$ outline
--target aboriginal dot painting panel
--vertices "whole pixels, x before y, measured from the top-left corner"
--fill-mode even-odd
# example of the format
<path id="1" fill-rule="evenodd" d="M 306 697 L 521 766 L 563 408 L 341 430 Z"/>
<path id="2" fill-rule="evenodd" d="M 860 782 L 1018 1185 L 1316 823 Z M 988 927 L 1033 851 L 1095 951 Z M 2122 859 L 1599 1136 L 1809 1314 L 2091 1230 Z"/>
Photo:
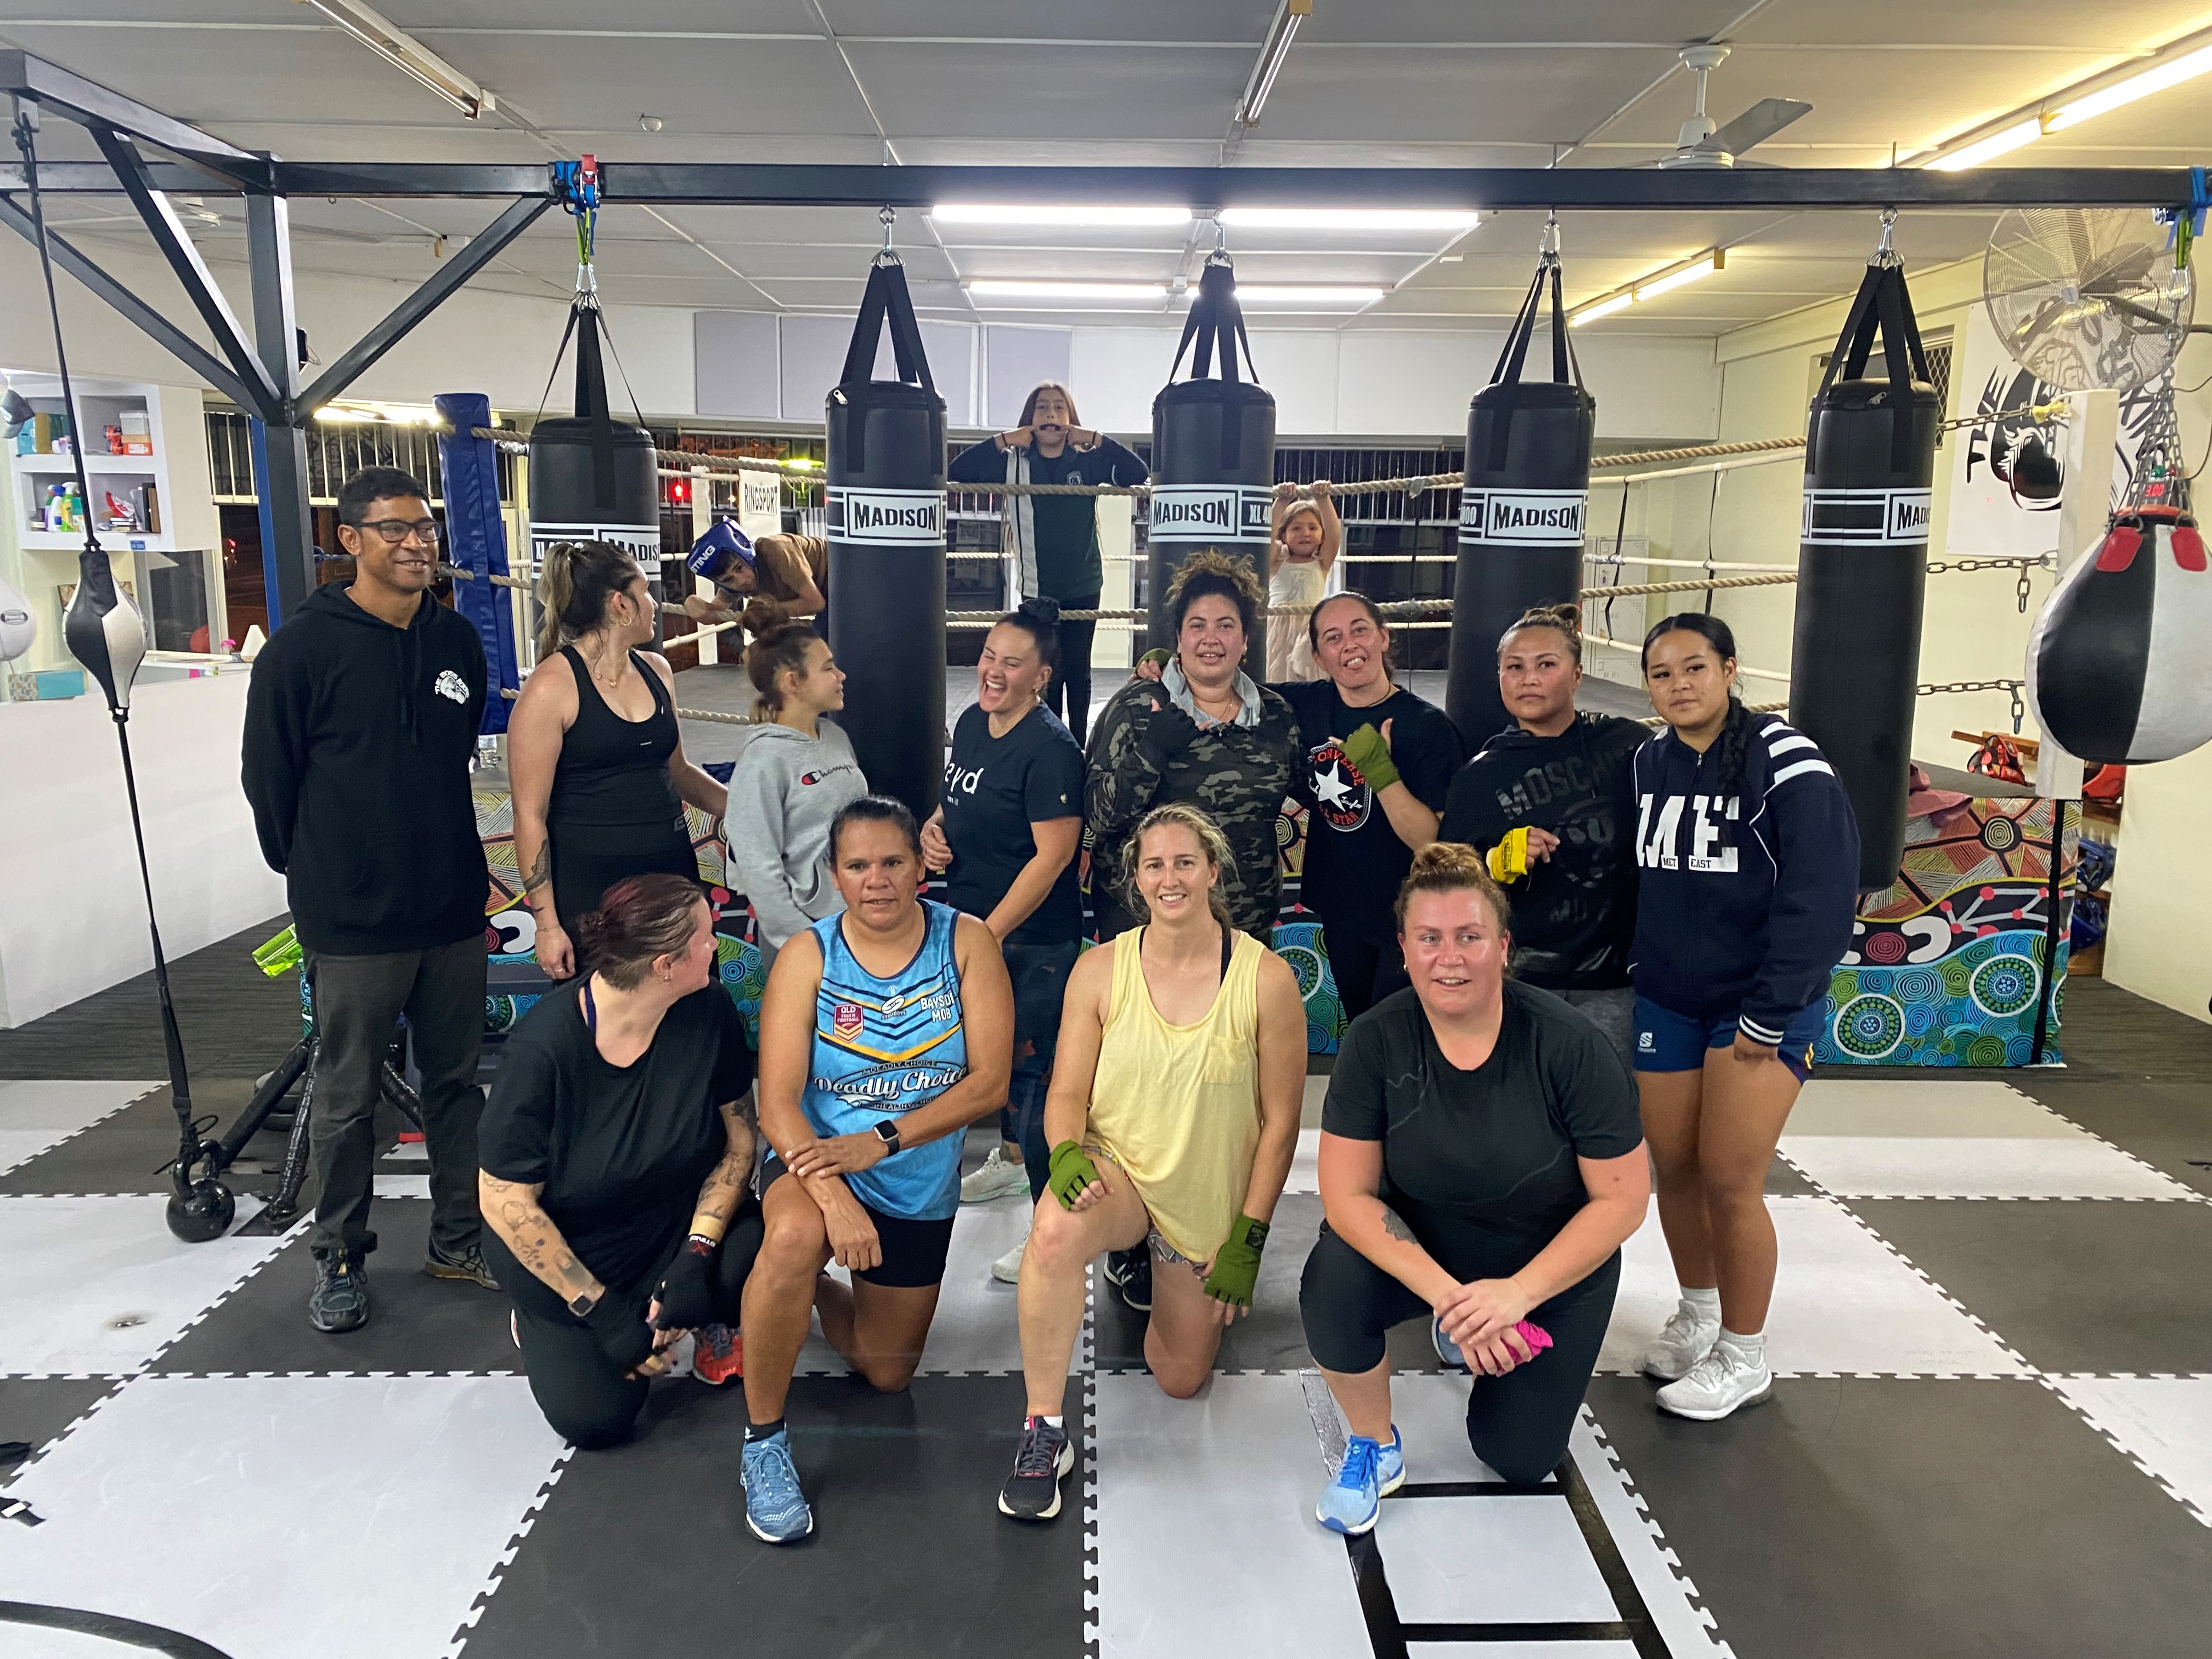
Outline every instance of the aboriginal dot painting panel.
<path id="1" fill-rule="evenodd" d="M 1833 975 L 1824 1028 L 1814 1052 L 1816 1064 L 1998 1067 L 2055 1062 L 2068 950 L 2069 916 L 2078 846 L 2078 808 L 2047 799 L 1970 797 L 1951 810 L 1909 820 L 1902 871 L 1895 885 L 1861 899 L 1851 951 Z M 2051 853 L 2054 823 L 2058 830 L 2058 868 L 2054 896 Z"/>

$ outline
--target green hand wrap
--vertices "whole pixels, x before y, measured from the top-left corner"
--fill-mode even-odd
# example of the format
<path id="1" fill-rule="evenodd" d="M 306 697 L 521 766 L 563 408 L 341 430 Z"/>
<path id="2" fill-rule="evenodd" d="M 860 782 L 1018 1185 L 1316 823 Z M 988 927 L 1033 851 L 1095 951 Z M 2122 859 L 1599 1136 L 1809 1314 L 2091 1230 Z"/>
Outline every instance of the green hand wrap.
<path id="1" fill-rule="evenodd" d="M 1401 781 L 1401 775 L 1393 760 L 1389 746 L 1372 724 L 1361 726 L 1343 741 L 1345 753 L 1376 794 Z"/>
<path id="2" fill-rule="evenodd" d="M 1148 664 L 1163 672 L 1172 658 L 1172 653 L 1165 647 L 1156 647 L 1146 652 L 1137 659 L 1137 667 Z"/>
<path id="3" fill-rule="evenodd" d="M 1053 1148 L 1049 1156 L 1047 1186 L 1065 1208 L 1072 1209 L 1075 1200 L 1090 1186 L 1101 1179 L 1096 1165 L 1077 1141 L 1064 1140 Z"/>
<path id="4" fill-rule="evenodd" d="M 1228 1237 L 1218 1250 L 1212 1267 L 1204 1282 L 1205 1293 L 1217 1300 L 1248 1309 L 1252 1305 L 1261 1255 L 1270 1229 L 1269 1224 L 1240 1214 L 1233 1224 Z"/>

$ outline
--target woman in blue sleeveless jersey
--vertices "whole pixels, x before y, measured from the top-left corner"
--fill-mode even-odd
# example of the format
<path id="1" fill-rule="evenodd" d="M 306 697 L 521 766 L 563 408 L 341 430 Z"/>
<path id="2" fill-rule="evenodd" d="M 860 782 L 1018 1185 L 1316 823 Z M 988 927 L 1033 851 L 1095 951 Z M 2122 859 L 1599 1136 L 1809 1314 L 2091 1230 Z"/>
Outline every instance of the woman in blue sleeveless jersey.
<path id="1" fill-rule="evenodd" d="M 1012 994 L 996 939 L 980 920 L 916 896 L 921 872 L 918 824 L 903 804 L 872 795 L 842 807 L 830 829 L 830 863 L 846 908 L 791 939 L 771 970 L 761 1015 L 759 1100 L 762 1132 L 772 1148 L 758 1175 L 765 1236 L 743 1301 L 749 1427 L 744 1456 L 748 1525 L 766 1542 L 793 1542 L 813 1529 L 784 1432 L 784 1401 L 812 1311 L 818 1311 L 824 1335 L 858 1374 L 884 1392 L 903 1390 L 914 1376 L 935 1308 L 959 1195 L 959 1167 L 966 1127 L 994 1115 L 1006 1103 L 1012 1062 Z M 849 1290 L 822 1272 L 832 1260 L 852 1273 Z"/>

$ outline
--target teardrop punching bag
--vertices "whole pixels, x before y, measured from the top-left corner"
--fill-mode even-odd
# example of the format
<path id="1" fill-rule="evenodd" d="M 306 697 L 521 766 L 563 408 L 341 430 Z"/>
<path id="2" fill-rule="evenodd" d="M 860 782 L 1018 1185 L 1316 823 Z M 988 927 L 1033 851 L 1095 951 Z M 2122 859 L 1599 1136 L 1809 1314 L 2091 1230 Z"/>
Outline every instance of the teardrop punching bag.
<path id="1" fill-rule="evenodd" d="M 1149 644 L 1174 649 L 1176 628 L 1166 599 L 1174 574 L 1192 552 L 1215 548 L 1251 566 L 1263 592 L 1267 587 L 1275 446 L 1275 400 L 1258 385 L 1229 258 L 1218 252 L 1206 263 L 1165 386 L 1154 400 L 1148 527 Z M 1249 640 L 1244 668 L 1258 678 L 1266 660 L 1268 627 L 1302 628 L 1303 618 L 1261 617 Z M 1178 382 L 1174 377 L 1195 339 L 1192 379 Z M 1218 343 L 1221 376 L 1211 377 Z M 1245 377 L 1239 379 L 1237 359 L 1241 347 Z"/>
<path id="2" fill-rule="evenodd" d="M 1809 410 L 1789 720 L 1820 746 L 1851 802 L 1861 834 L 1860 890 L 1884 890 L 1894 882 L 1902 864 L 1935 451 L 1942 410 L 1932 385 L 1900 263 L 1886 255 L 1869 265 Z M 1877 326 L 1882 337 L 1887 378 L 1863 379 Z"/>
<path id="3" fill-rule="evenodd" d="M 531 539 L 533 571 L 542 569 L 547 550 L 556 542 L 598 539 L 611 543 L 631 553 L 646 575 L 655 610 L 651 650 L 661 649 L 661 538 L 657 459 L 653 435 L 641 426 L 616 422 L 611 415 L 601 352 L 599 309 L 595 294 L 579 292 L 562 345 L 573 331 L 577 343 L 574 416 L 540 419 L 529 434 Z"/>
<path id="4" fill-rule="evenodd" d="M 1447 712 L 1472 750 L 1513 723 L 1498 695 L 1497 655 L 1501 636 L 1528 608 L 1578 602 L 1584 546 L 1584 526 L 1595 424 L 1595 400 L 1584 389 L 1568 340 L 1558 255 L 1546 251 L 1490 380 L 1471 399 L 1460 514 L 1447 683 Z M 1552 380 L 1522 382 L 1522 368 L 1547 289 L 1551 307 Z"/>
<path id="5" fill-rule="evenodd" d="M 933 386 L 901 263 L 888 250 L 872 264 L 841 379 L 827 398 L 826 520 L 831 592 L 830 646 L 846 679 L 844 711 L 839 718 L 871 791 L 899 798 L 921 819 L 933 812 L 940 799 L 945 750 L 946 407 Z M 881 333 L 888 324 L 898 380 L 872 379 Z"/>
<path id="6" fill-rule="evenodd" d="M 2145 507 L 2115 517 L 2094 552 L 2076 561 L 2061 580 L 2034 624 L 2026 657 L 2027 701 L 2040 728 L 2069 752 L 2088 761 L 2132 764 L 2171 760 L 2212 741 L 2212 578 L 2205 546 L 2194 519 L 2173 507 Z"/>

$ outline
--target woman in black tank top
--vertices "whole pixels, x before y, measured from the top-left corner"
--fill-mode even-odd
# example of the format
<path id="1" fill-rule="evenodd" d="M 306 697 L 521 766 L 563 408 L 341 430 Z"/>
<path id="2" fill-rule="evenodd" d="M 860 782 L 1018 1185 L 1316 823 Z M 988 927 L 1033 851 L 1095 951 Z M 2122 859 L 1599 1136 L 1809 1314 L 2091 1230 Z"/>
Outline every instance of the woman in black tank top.
<path id="1" fill-rule="evenodd" d="M 629 875 L 663 872 L 697 879 L 696 859 L 682 808 L 686 802 L 718 819 L 726 809 L 726 790 L 684 758 L 672 698 L 672 674 L 663 657 L 635 649 L 651 637 L 654 611 L 646 580 L 630 555 L 606 542 L 556 544 L 550 550 L 539 590 L 547 614 L 537 664 L 508 721 L 509 762 L 517 860 L 537 927 L 535 949 L 539 965 L 558 980 L 580 968 L 572 936 L 577 917 L 598 906 L 607 886 Z"/>

